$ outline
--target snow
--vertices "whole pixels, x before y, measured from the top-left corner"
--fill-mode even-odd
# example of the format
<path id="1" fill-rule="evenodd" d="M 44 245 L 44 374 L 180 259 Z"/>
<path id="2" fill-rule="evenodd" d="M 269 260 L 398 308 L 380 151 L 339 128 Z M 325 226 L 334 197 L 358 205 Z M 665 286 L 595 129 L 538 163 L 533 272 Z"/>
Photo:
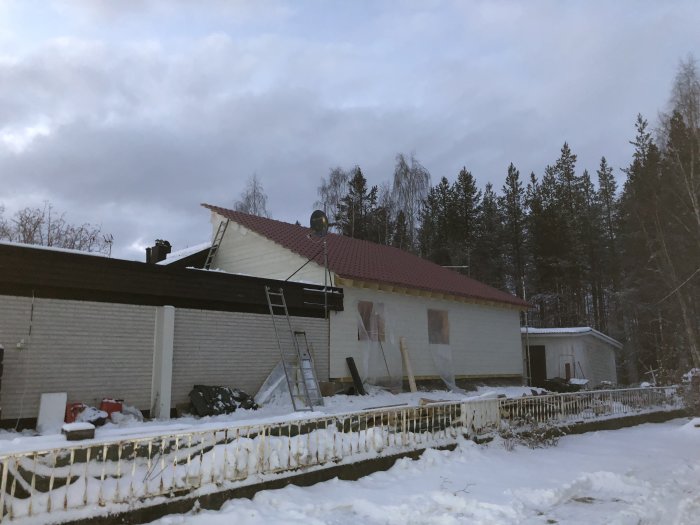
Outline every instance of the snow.
<path id="1" fill-rule="evenodd" d="M 535 335 L 538 334 L 576 334 L 592 332 L 594 330 L 589 327 L 579 327 L 557 328 L 543 328 L 525 327 L 521 327 L 521 333 L 527 333 Z"/>
<path id="2" fill-rule="evenodd" d="M 158 262 L 157 264 L 162 265 L 167 265 L 203 250 L 211 247 L 211 241 L 196 244 L 195 245 L 178 250 L 172 252 L 166 255 L 166 259 Z"/>
<path id="3" fill-rule="evenodd" d="M 534 336 L 539 335 L 562 336 L 567 335 L 578 336 L 588 334 L 592 335 L 618 348 L 622 348 L 622 343 L 605 334 L 590 327 L 573 327 L 549 328 L 521 327 L 521 334 L 525 335 L 526 334 Z"/>
<path id="4" fill-rule="evenodd" d="M 72 423 L 67 423 L 62 426 L 62 430 L 66 432 L 78 431 L 91 430 L 95 428 L 93 424 L 86 422 L 76 422 Z"/>
<path id="5" fill-rule="evenodd" d="M 156 436 L 167 433 L 176 433 L 217 429 L 227 426 L 242 426 L 250 424 L 283 422 L 325 415 L 339 414 L 392 405 L 418 406 L 423 398 L 435 400 L 455 401 L 491 398 L 501 395 L 516 397 L 532 393 L 530 387 L 505 386 L 501 387 L 489 387 L 481 386 L 476 391 L 463 394 L 441 391 L 394 394 L 375 388 L 366 396 L 350 396 L 340 395 L 324 398 L 325 407 L 314 407 L 314 412 L 294 412 L 288 394 L 280 396 L 257 410 L 237 410 L 230 414 L 207 417 L 186 416 L 169 420 L 156 420 L 141 422 L 133 418 L 117 416 L 118 423 L 108 422 L 103 426 L 97 428 L 94 440 L 86 440 L 81 443 L 87 444 L 126 439 Z M 21 433 L 0 429 L 0 454 L 46 449 L 65 446 L 65 438 L 59 433 L 42 436 L 32 435 L 25 431 Z"/>
<path id="6" fill-rule="evenodd" d="M 509 453 L 498 439 L 486 446 L 464 441 L 453 451 L 427 450 L 419 460 L 400 459 L 390 471 L 375 473 L 355 481 L 333 480 L 305 488 L 290 486 L 283 489 L 259 492 L 253 499 L 232 499 L 218 512 L 208 511 L 168 516 L 152 523 L 160 525 L 211 525 L 235 523 L 239 525 L 273 524 L 338 525 L 362 523 L 372 525 L 432 524 L 436 525 L 469 524 L 640 524 L 673 523 L 681 525 L 700 524 L 700 417 L 693 420 L 681 419 L 661 424 L 650 424 L 614 431 L 604 431 L 562 438 L 555 448 L 529 450 L 519 446 Z"/>
<path id="7" fill-rule="evenodd" d="M 6 245 L 19 247 L 33 249 L 46 250 L 50 251 L 75 254 L 107 258 L 110 256 L 101 252 L 89 252 L 75 249 L 61 248 L 57 247 L 22 243 L 8 241 L 4 241 L 0 241 L 0 245 Z"/>
<path id="8" fill-rule="evenodd" d="M 576 385 L 586 385 L 590 382 L 589 381 L 588 379 L 578 378 L 571 378 L 568 380 L 569 384 Z"/>

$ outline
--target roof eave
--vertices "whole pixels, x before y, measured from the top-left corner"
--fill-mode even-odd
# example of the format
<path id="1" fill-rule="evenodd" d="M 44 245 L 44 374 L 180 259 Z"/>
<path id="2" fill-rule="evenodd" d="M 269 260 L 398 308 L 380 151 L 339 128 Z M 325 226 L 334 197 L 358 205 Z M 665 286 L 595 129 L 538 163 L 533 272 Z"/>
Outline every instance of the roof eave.
<path id="1" fill-rule="evenodd" d="M 471 296 L 452 294 L 446 292 L 408 287 L 404 285 L 379 281 L 375 281 L 336 274 L 335 286 L 350 286 L 406 295 L 418 296 L 440 300 L 445 300 L 463 303 L 476 304 L 509 309 L 514 309 L 520 311 L 525 310 L 528 306 L 504 301 L 500 301 Z"/>
<path id="2" fill-rule="evenodd" d="M 575 337 L 592 336 L 605 342 L 616 348 L 621 349 L 623 344 L 609 336 L 590 327 L 587 331 L 569 332 L 552 332 L 548 333 L 536 332 L 524 332 L 521 330 L 521 336 L 536 337 L 559 338 L 566 337 Z"/>

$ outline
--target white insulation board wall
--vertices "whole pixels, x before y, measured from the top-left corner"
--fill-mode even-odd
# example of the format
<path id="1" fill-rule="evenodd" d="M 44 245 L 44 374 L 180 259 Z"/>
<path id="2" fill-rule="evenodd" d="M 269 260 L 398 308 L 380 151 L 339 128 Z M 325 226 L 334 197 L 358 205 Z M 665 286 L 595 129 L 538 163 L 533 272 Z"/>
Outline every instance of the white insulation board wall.
<path id="1" fill-rule="evenodd" d="M 229 272 L 273 279 L 287 280 L 296 269 L 301 269 L 290 279 L 293 281 L 324 284 L 324 268 L 314 262 L 307 263 L 307 259 L 298 255 L 274 242 L 242 226 L 234 221 L 230 221 L 223 239 L 216 253 L 212 266 Z M 216 232 L 221 216 L 212 213 L 213 231 Z M 323 248 L 319 239 L 319 251 Z"/>
<path id="2" fill-rule="evenodd" d="M 360 300 L 384 303 L 385 312 L 387 340 L 394 339 L 396 345 L 400 337 L 404 336 L 415 376 L 439 376 L 430 354 L 427 313 L 427 309 L 448 310 L 450 345 L 455 375 L 472 377 L 503 376 L 522 376 L 522 362 L 519 320 L 518 310 L 422 297 L 346 286 L 344 290 L 344 311 L 331 314 L 331 378 L 348 378 L 349 374 L 345 359 L 351 355 L 361 370 L 367 344 L 358 340 L 357 332 L 358 322 L 357 304 Z"/>
<path id="3" fill-rule="evenodd" d="M 28 334 L 32 307 L 32 297 L 0 296 L 0 342 L 5 346 L 4 367 L 1 388 L 2 419 L 37 417 L 41 392 L 67 392 L 69 402 L 80 401 L 98 405 L 102 397 L 120 398 L 142 409 L 149 409 L 152 369 L 155 308 L 148 306 L 35 298 L 30 338 Z M 16 344 L 23 340 L 22 350 Z"/>
<path id="4" fill-rule="evenodd" d="M 254 395 L 280 358 L 270 315 L 246 313 L 222 312 L 188 309 L 176 309 L 173 364 L 172 404 L 187 402 L 189 393 L 195 384 L 215 385 L 235 387 Z M 327 323 L 322 319 L 292 317 L 292 329 L 306 331 L 308 341 L 312 349 L 319 381 L 328 379 Z"/>

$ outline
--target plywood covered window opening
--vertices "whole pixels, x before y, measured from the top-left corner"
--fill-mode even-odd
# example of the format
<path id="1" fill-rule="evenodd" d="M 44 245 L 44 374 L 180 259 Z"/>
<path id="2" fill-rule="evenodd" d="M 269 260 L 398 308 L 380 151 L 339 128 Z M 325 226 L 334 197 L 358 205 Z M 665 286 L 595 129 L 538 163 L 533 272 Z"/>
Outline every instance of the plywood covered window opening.
<path id="1" fill-rule="evenodd" d="M 385 326 L 384 303 L 376 303 L 369 301 L 358 301 L 357 305 L 359 318 L 358 329 L 358 340 L 363 341 L 385 341 Z"/>
<path id="2" fill-rule="evenodd" d="M 450 343 L 449 338 L 449 324 L 448 311 L 444 310 L 436 310 L 428 309 L 428 336 L 430 344 L 443 344 L 447 345 Z"/>

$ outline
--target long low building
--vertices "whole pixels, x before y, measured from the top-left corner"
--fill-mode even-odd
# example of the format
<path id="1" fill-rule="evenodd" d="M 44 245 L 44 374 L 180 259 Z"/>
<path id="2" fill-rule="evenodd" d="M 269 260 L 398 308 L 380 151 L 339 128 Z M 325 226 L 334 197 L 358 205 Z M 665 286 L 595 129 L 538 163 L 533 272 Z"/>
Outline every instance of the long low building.
<path id="1" fill-rule="evenodd" d="M 194 384 L 232 386 L 254 394 L 280 358 L 265 294 L 265 285 L 284 289 L 294 329 L 306 331 L 320 380 L 328 380 L 328 333 L 324 310 L 318 305 L 322 287 L 197 269 L 112 259 L 96 255 L 0 242 L 0 344 L 5 348 L 0 386 L 1 422 L 4 426 L 31 425 L 37 417 L 41 393 L 67 392 L 68 400 L 96 405 L 105 397 L 120 399 L 154 416 L 166 417 L 177 404 L 185 402 Z M 342 291 L 336 288 L 329 296 L 329 310 L 342 310 Z"/>

